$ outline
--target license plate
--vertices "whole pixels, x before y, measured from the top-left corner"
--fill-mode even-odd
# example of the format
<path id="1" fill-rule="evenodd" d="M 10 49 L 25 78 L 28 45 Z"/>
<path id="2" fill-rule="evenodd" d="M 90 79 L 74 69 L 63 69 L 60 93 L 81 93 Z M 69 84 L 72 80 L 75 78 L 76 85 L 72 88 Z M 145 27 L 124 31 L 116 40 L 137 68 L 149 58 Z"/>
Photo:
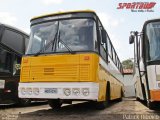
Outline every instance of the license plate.
<path id="1" fill-rule="evenodd" d="M 57 88 L 45 88 L 45 92 L 44 90 L 45 93 L 51 93 L 53 94 L 57 93 Z"/>

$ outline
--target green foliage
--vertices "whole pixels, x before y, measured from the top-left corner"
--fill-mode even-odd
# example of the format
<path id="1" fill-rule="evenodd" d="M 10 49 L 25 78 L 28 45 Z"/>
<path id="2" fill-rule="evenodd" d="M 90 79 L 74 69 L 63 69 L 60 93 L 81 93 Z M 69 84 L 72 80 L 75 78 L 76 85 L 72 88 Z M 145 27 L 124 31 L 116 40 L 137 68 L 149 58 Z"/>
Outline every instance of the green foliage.
<path id="1" fill-rule="evenodd" d="M 122 63 L 123 69 L 133 69 L 133 63 L 132 59 L 126 59 L 128 60 L 124 60 Z"/>

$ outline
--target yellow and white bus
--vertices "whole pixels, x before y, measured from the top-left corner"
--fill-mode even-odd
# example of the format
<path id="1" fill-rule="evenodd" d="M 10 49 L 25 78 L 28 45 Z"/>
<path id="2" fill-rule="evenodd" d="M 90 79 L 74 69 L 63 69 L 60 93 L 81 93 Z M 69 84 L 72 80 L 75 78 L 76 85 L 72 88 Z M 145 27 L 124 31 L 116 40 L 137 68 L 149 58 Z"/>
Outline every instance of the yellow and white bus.
<path id="1" fill-rule="evenodd" d="M 122 82 L 123 78 L 123 72 L 121 63 L 112 44 L 108 35 L 95 12 L 90 10 L 84 10 L 80 11 L 62 12 L 36 17 L 31 20 L 31 32 L 30 39 L 27 52 L 26 53 L 22 60 L 21 70 L 21 74 L 19 86 L 19 98 L 44 99 L 48 99 L 49 105 L 53 108 L 58 108 L 63 104 L 61 103 L 83 100 L 91 101 L 95 101 L 97 108 L 104 109 L 108 104 L 110 100 L 118 99 L 122 99 L 123 86 Z"/>
<path id="2" fill-rule="evenodd" d="M 143 26 L 142 32 L 139 32 L 135 31 L 131 32 L 130 40 L 130 44 L 133 43 L 134 43 L 135 58 L 134 70 L 134 75 L 135 87 L 136 97 L 138 100 L 142 100 L 146 102 L 148 107 L 151 109 L 156 109 L 160 104 L 160 19 L 153 19 L 145 22 Z"/>

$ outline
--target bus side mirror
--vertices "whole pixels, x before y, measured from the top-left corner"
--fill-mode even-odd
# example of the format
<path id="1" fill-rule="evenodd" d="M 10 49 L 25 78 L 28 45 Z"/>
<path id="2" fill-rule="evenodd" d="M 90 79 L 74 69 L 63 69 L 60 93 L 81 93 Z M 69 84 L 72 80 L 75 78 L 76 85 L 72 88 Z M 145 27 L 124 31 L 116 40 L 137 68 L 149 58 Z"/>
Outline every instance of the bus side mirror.
<path id="1" fill-rule="evenodd" d="M 105 30 L 102 30 L 102 42 L 105 43 L 106 43 L 106 41 L 107 37 L 106 36 L 107 34 Z"/>
<path id="2" fill-rule="evenodd" d="M 135 35 L 134 37 L 134 35 L 130 35 L 129 40 L 129 44 L 135 43 L 134 42 Z"/>

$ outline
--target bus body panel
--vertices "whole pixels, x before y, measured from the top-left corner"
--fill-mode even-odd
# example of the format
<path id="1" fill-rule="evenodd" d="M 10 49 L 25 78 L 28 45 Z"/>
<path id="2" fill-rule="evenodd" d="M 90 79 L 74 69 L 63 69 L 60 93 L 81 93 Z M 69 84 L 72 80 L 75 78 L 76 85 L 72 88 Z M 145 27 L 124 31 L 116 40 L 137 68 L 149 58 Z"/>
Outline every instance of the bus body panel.
<path id="1" fill-rule="evenodd" d="M 147 66 L 147 70 L 148 74 L 147 73 L 149 85 L 150 98 L 151 96 L 150 101 L 160 101 L 160 95 L 159 97 L 160 92 L 160 88 L 159 86 L 160 82 L 159 80 L 155 80 L 157 79 L 156 76 L 160 75 L 156 73 L 159 73 L 159 65 L 149 65 L 151 66 Z M 146 80 L 145 76 L 142 76 L 142 80 L 145 90 L 145 92 L 146 98 L 143 97 L 142 88 L 140 81 L 140 79 L 137 75 L 137 79 L 135 85 L 136 92 L 136 96 L 142 100 L 144 100 L 149 99 L 147 91 L 147 87 Z"/>
<path id="2" fill-rule="evenodd" d="M 19 100 L 18 99 L 18 88 L 19 76 L 15 77 L 9 76 L 11 77 L 7 76 L 9 77 L 0 77 L 1 88 L 0 89 L 0 103 L 9 103 L 15 101 Z M 2 83 L 1 81 L 3 81 L 3 85 Z"/>
<path id="3" fill-rule="evenodd" d="M 150 96 L 151 96 L 150 100 L 153 101 L 160 101 L 160 80 L 158 76 L 160 75 L 159 72 L 160 74 L 160 67 L 159 69 L 160 65 L 149 65 L 151 66 L 147 66 L 148 75 L 149 85 Z"/>
<path id="4" fill-rule="evenodd" d="M 116 67 L 114 63 L 112 61 L 110 57 L 109 56 L 109 61 L 111 61 L 107 64 L 101 57 L 99 61 L 101 62 L 99 62 L 100 64 L 100 70 L 102 69 L 102 71 L 103 75 L 99 75 L 99 79 L 106 81 L 104 82 L 109 82 L 111 85 L 110 92 L 111 90 L 111 100 L 116 99 L 121 97 L 121 92 L 123 92 L 123 86 L 122 81 L 123 83 L 123 77 L 122 75 Z M 104 84 L 104 83 L 101 84 L 106 85 L 107 83 Z M 107 88 L 102 89 L 104 90 Z M 103 76 L 104 78 L 101 77 Z M 100 73 L 102 72 L 98 72 Z"/>
<path id="5" fill-rule="evenodd" d="M 143 96 L 142 89 L 141 85 L 140 80 L 137 76 L 136 78 L 135 89 L 136 93 L 136 97 L 141 99 L 144 100 Z"/>
<path id="6" fill-rule="evenodd" d="M 56 86 L 56 84 L 60 84 L 63 83 L 61 87 L 62 90 L 65 86 L 64 81 L 66 84 L 74 84 L 78 82 L 79 83 L 79 87 L 81 87 L 81 84 L 89 82 L 96 83 L 98 84 L 98 98 L 91 99 L 94 100 L 103 101 L 105 100 L 106 90 L 107 80 L 110 84 L 111 88 L 110 87 L 111 93 L 111 100 L 116 99 L 121 97 L 122 82 L 118 81 L 118 77 L 124 78 L 123 77 L 119 75 L 118 70 L 114 69 L 113 64 L 109 63 L 111 65 L 107 65 L 102 58 L 98 57 L 98 55 L 96 54 L 92 54 L 86 53 L 84 54 L 78 54 L 72 55 L 68 54 L 58 55 L 53 55 L 34 57 L 23 57 L 22 62 L 23 63 L 21 67 L 21 78 L 19 86 L 19 93 L 21 93 L 21 88 L 26 87 L 24 88 L 31 87 L 33 83 L 34 84 L 38 86 L 38 84 L 43 84 L 49 83 L 54 85 L 52 86 Z M 33 95 L 31 96 L 19 94 L 19 97 L 26 98 L 36 98 L 39 96 L 35 96 Z M 64 98 L 66 99 L 76 99 L 73 97 L 68 97 L 68 98 Z M 112 74 L 107 71 L 112 69 Z M 113 73 L 116 74 L 116 77 L 113 77 Z M 86 99 L 88 98 L 83 97 L 80 99 Z M 57 97 L 60 97 L 55 95 L 54 97 L 59 98 Z M 48 67 L 48 70 L 44 69 Z M 48 98 L 45 95 L 44 98 Z M 64 99 L 62 96 L 61 99 Z M 41 69 L 39 69 L 40 65 Z"/>
<path id="7" fill-rule="evenodd" d="M 157 82 L 159 81 L 156 81 L 156 65 L 149 65 L 151 66 L 147 66 L 148 75 L 149 85 L 149 89 L 151 90 L 158 89 Z"/>
<path id="8" fill-rule="evenodd" d="M 64 54 L 62 55 L 51 55 L 35 57 L 24 57 L 22 61 L 23 64 L 21 68 L 22 69 L 21 74 L 21 82 L 64 82 L 68 81 L 66 82 L 90 81 L 90 82 L 97 81 L 95 72 L 96 72 L 98 65 L 98 59 L 96 55 L 97 54 L 73 54 L 75 55 L 68 54 Z M 28 61 L 27 63 L 25 62 Z"/>
<path id="9" fill-rule="evenodd" d="M 33 92 L 37 87 L 39 90 L 39 94 L 37 95 L 33 93 L 34 94 L 25 94 L 25 95 L 20 92 L 19 92 L 19 97 L 26 98 L 34 98 L 51 99 L 68 99 L 89 100 L 94 100 L 94 101 L 98 100 L 99 85 L 98 83 L 90 82 L 47 82 L 41 83 L 43 82 L 39 82 L 35 83 L 19 83 L 20 88 L 19 89 L 19 91 L 22 91 L 20 89 L 23 88 L 28 88 L 26 87 L 32 88 Z M 83 95 L 82 90 L 84 89 L 89 89 L 90 92 L 88 96 Z M 48 93 L 47 94 L 46 89 L 49 89 L 52 88 L 56 89 L 56 92 L 54 93 Z M 67 96 L 64 92 L 65 89 L 69 89 L 71 90 L 71 94 Z M 79 95 L 75 95 L 73 92 L 74 89 L 79 89 L 80 91 Z"/>

